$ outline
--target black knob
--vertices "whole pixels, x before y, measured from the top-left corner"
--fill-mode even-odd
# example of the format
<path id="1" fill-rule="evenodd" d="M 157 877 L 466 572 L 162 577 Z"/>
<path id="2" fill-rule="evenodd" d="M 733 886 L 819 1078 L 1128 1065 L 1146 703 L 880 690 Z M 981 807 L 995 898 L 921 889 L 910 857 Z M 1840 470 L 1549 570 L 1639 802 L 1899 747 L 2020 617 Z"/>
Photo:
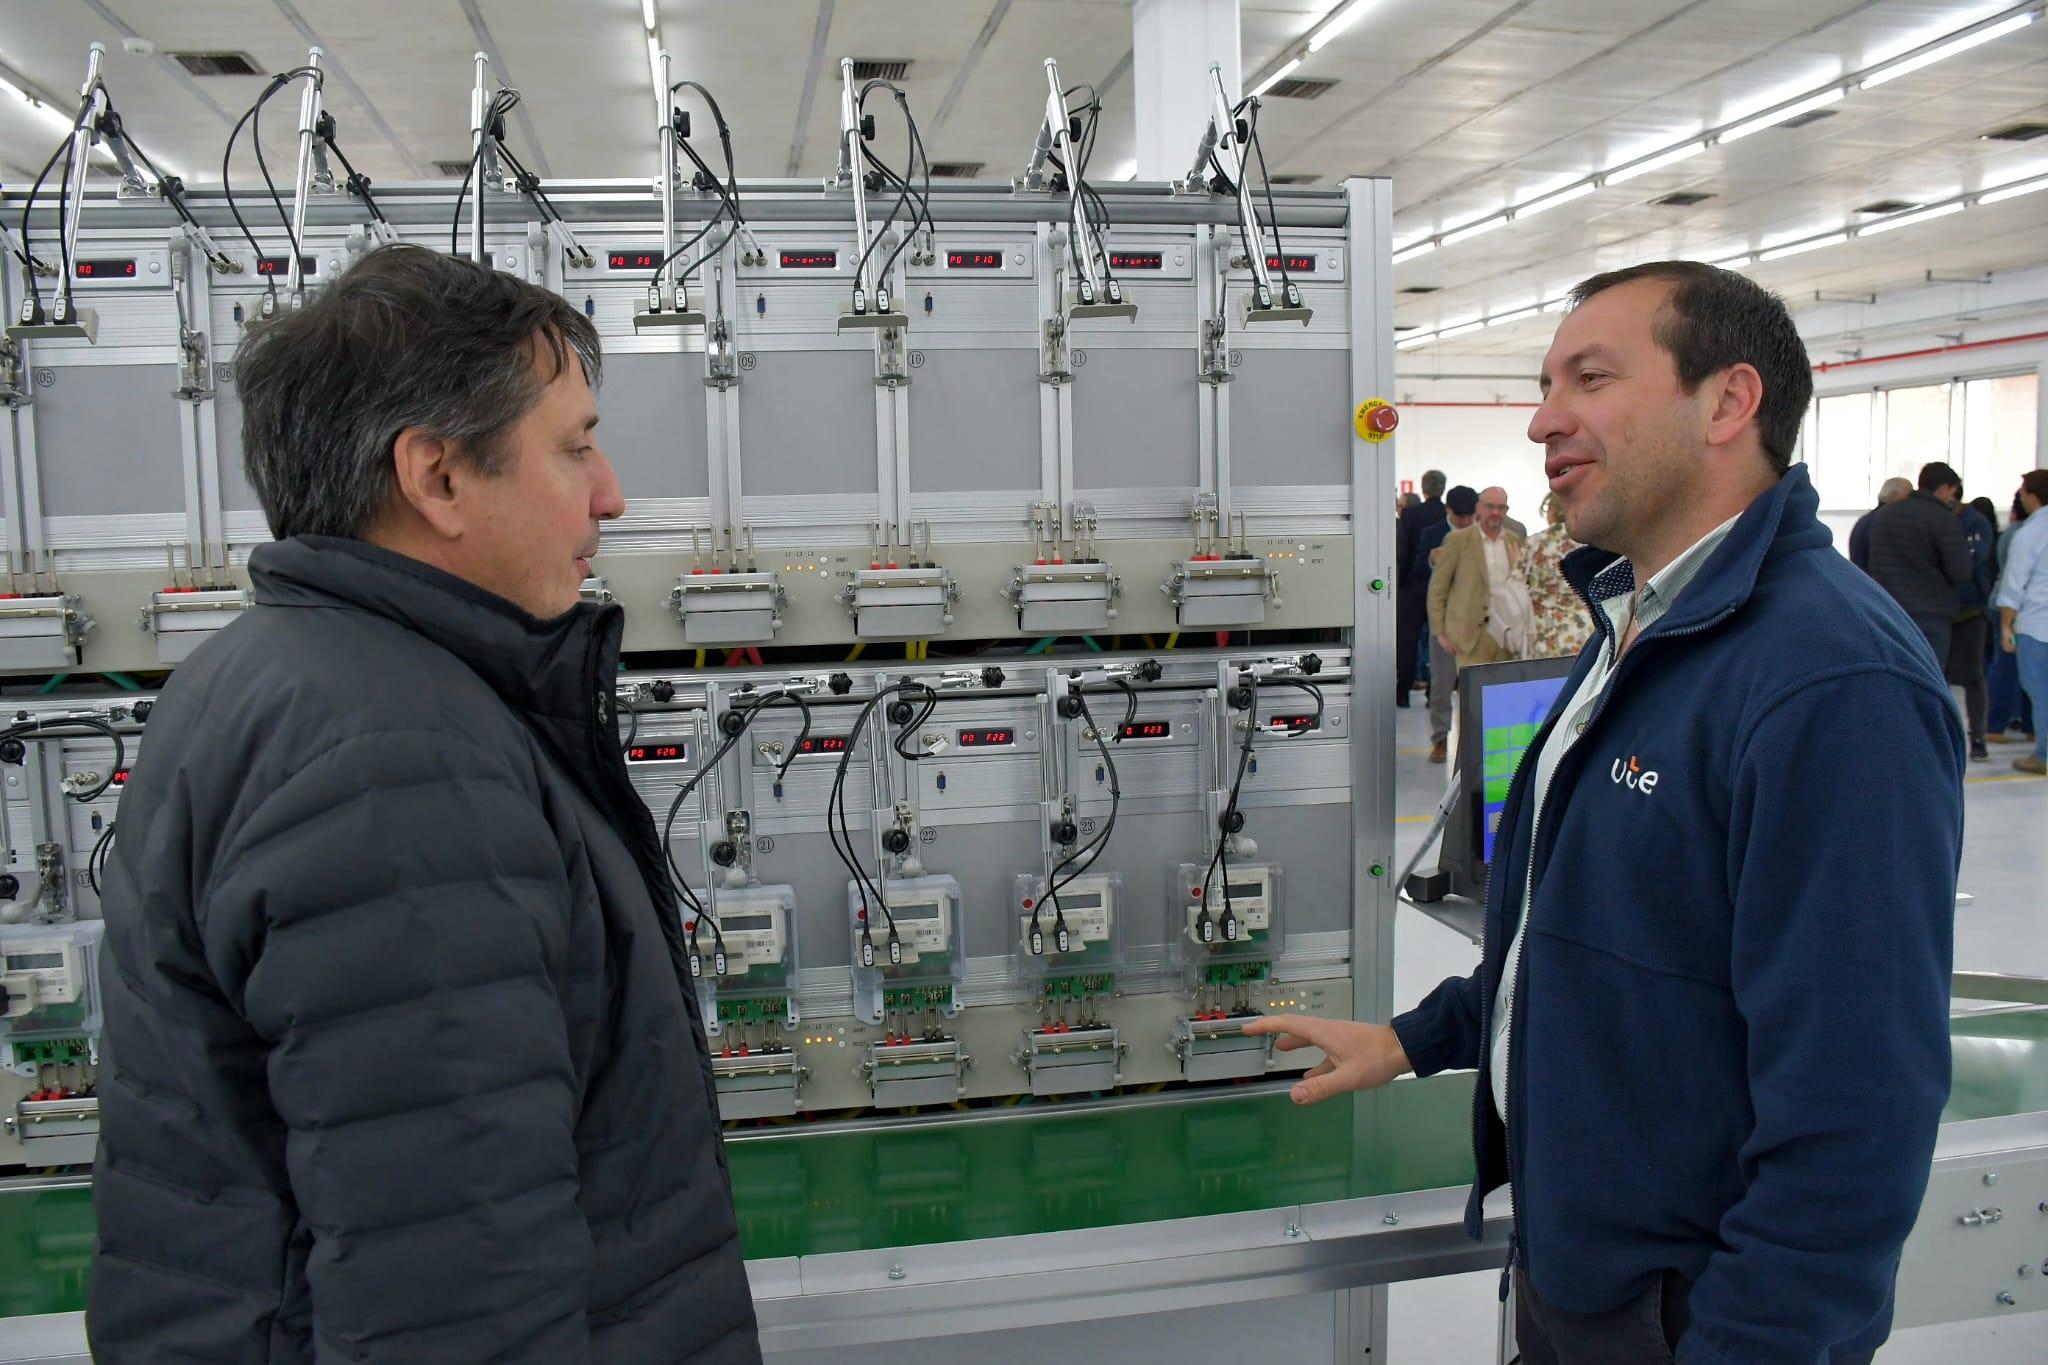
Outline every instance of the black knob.
<path id="1" fill-rule="evenodd" d="M 1057 705 L 1058 714 L 1063 718 L 1070 720 L 1075 719 L 1083 714 L 1084 701 L 1079 695 L 1069 694 L 1060 698 Z"/>
<path id="2" fill-rule="evenodd" d="M 1299 662 L 1300 669 L 1305 675 L 1314 676 L 1322 670 L 1323 662 L 1318 654 L 1311 653 L 1301 656 Z"/>
<path id="3" fill-rule="evenodd" d="M 738 712 L 729 710 L 720 717 L 719 726 L 722 732 L 729 737 L 736 737 L 745 730 L 749 722 L 749 717 Z"/>
<path id="4" fill-rule="evenodd" d="M 676 690 L 672 682 L 662 678 L 650 686 L 650 694 L 655 701 L 662 703 L 667 703 L 673 700 L 676 694 Z"/>
<path id="5" fill-rule="evenodd" d="M 720 867 L 730 867 L 737 861 L 737 847 L 731 840 L 719 840 L 712 845 L 710 851 L 711 860 Z"/>
<path id="6" fill-rule="evenodd" d="M 131 708 L 131 714 L 136 723 L 145 723 L 153 710 L 154 702 L 150 700 L 142 700 L 133 704 Z"/>
<path id="7" fill-rule="evenodd" d="M 910 849 L 911 839 L 907 831 L 897 828 L 884 833 L 882 842 L 886 851 L 893 855 L 902 855 Z"/>
<path id="8" fill-rule="evenodd" d="M 1247 685 L 1240 685 L 1230 688 L 1227 694 L 1227 700 L 1231 709 L 1241 711 L 1249 709 L 1253 703 L 1253 688 Z"/>
<path id="9" fill-rule="evenodd" d="M 849 674 L 842 672 L 835 672 L 828 678 L 828 687 L 831 693 L 836 696 L 844 696 L 852 690 L 853 682 Z"/>
<path id="10" fill-rule="evenodd" d="M 915 709 L 909 701 L 899 698 L 891 703 L 887 709 L 888 720 L 894 725 L 901 726 L 908 724 L 915 713 Z"/>
<path id="11" fill-rule="evenodd" d="M 25 760 L 26 748 L 24 741 L 11 738 L 0 742 L 0 762 L 10 766 L 18 766 Z"/>
<path id="12" fill-rule="evenodd" d="M 0 896 L 10 900 L 18 897 L 20 886 L 18 878 L 12 874 L 0 874 Z"/>
<path id="13" fill-rule="evenodd" d="M 1136 672 L 1139 679 L 1146 682 L 1157 682 L 1163 677 L 1163 667 L 1156 659 L 1146 659 L 1137 666 Z"/>
<path id="14" fill-rule="evenodd" d="M 1078 829 L 1072 820 L 1059 820 L 1052 823 L 1051 832 L 1054 841 L 1062 846 L 1071 846 L 1078 838 Z"/>
<path id="15" fill-rule="evenodd" d="M 1245 820 L 1241 811 L 1232 808 L 1226 811 L 1219 819 L 1219 826 L 1225 834 L 1235 834 L 1241 832 L 1245 824 Z"/>
<path id="16" fill-rule="evenodd" d="M 995 689 L 1002 687 L 1006 676 L 1004 670 L 997 666 L 986 666 L 981 671 L 981 677 L 984 688 Z"/>

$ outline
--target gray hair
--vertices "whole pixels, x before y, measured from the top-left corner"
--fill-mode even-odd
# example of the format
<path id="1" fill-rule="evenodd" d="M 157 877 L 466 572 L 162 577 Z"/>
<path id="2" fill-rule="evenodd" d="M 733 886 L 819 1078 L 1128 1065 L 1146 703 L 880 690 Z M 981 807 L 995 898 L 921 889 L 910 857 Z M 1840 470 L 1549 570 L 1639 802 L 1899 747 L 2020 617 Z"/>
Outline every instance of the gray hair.
<path id="1" fill-rule="evenodd" d="M 1420 485 L 1425 498 L 1431 499 L 1443 496 L 1447 483 L 1446 475 L 1440 470 L 1429 470 L 1422 474 Z"/>
<path id="2" fill-rule="evenodd" d="M 305 307 L 253 332 L 236 360 L 236 384 L 243 402 L 244 466 L 275 537 L 309 534 L 361 538 L 387 506 L 394 493 L 393 442 L 410 427 L 456 444 L 461 457 L 489 476 L 504 470 L 503 439 L 575 354 L 592 388 L 601 380 L 600 342 L 591 321 L 558 295 L 481 264 L 411 245 L 389 245 L 370 252 Z"/>

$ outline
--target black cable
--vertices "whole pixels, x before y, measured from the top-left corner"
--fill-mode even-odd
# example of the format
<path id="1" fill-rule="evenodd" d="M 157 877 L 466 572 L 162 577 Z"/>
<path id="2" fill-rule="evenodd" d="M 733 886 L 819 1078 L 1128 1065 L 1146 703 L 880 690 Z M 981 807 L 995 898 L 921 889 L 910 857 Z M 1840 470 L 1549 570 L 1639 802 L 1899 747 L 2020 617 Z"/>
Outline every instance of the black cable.
<path id="1" fill-rule="evenodd" d="M 58 226 L 60 257 L 62 271 L 57 293 L 66 306 L 65 313 L 76 316 L 71 304 L 73 291 L 72 272 L 73 268 L 67 226 L 68 185 L 72 173 L 76 148 L 74 142 L 67 139 L 64 164 L 64 189 L 60 190 L 58 210 Z"/>
<path id="2" fill-rule="evenodd" d="M 470 186 L 474 179 L 480 206 L 485 203 L 482 179 L 482 164 L 485 151 L 494 144 L 502 144 L 500 130 L 504 118 L 520 101 L 519 91 L 501 88 L 494 96 L 485 113 L 481 134 L 478 138 L 459 190 L 451 224 L 450 255 L 460 256 L 458 244 L 463 204 Z M 484 238 L 482 212 L 480 208 L 478 228 L 478 246 L 481 251 Z"/>
<path id="3" fill-rule="evenodd" d="M 102 894 L 101 877 L 115 831 L 117 821 L 108 820 L 88 855 L 87 868 L 88 884 L 96 897 Z"/>
<path id="4" fill-rule="evenodd" d="M 885 186 L 897 187 L 899 192 L 879 230 L 871 235 L 867 248 L 859 259 L 854 274 L 856 289 L 860 277 L 880 240 L 895 226 L 899 214 L 908 203 L 912 209 L 910 224 L 877 278 L 877 293 L 881 292 L 890 271 L 921 225 L 933 226 L 929 201 L 929 161 L 925 158 L 925 191 L 921 199 L 907 177 L 917 174 L 923 147 L 921 135 L 904 92 L 893 83 L 883 80 L 870 80 L 861 90 L 857 99 L 857 115 L 865 118 L 865 100 L 875 89 L 885 89 L 891 93 L 906 122 L 906 167 L 903 175 L 898 175 L 868 147 L 865 139 L 855 138 L 863 161 L 880 175 Z"/>
<path id="5" fill-rule="evenodd" d="M 300 254 L 298 240 L 292 226 L 290 216 L 283 204 L 267 166 L 267 162 L 262 145 L 260 119 L 263 100 L 259 100 L 255 107 L 251 127 L 251 136 L 258 167 L 284 230 L 288 247 L 295 263 Z"/>
<path id="6" fill-rule="evenodd" d="M 1207 918 L 1207 892 L 1220 867 L 1223 874 L 1224 917 L 1226 923 L 1235 918 L 1230 897 L 1227 849 L 1232 832 L 1229 827 L 1238 811 L 1242 783 L 1247 773 L 1258 733 L 1258 692 L 1266 686 L 1282 686 L 1304 691 L 1316 702 L 1316 713 L 1307 724 L 1290 727 L 1290 733 L 1301 734 L 1320 728 L 1325 706 L 1324 696 L 1318 687 L 1301 678 L 1280 676 L 1253 680 L 1251 703 L 1247 713 L 1245 736 L 1240 752 L 1239 763 L 1220 822 L 1217 850 L 1205 872 L 1202 885 L 1201 916 Z"/>
<path id="7" fill-rule="evenodd" d="M 21 218 L 20 244 L 15 248 L 15 253 L 24 265 L 25 277 L 33 290 L 33 270 L 36 265 L 47 265 L 34 254 L 29 236 L 29 216 L 35 201 L 50 172 L 64 154 L 71 138 L 69 134 L 56 148 L 35 181 L 24 205 Z"/>
<path id="8" fill-rule="evenodd" d="M 862 942 L 870 958 L 873 950 L 872 915 L 879 908 L 888 929 L 888 944 L 901 945 L 897 929 L 880 885 L 869 877 L 854 848 L 850 821 L 845 808 L 845 781 L 861 737 L 874 713 L 886 699 L 913 691 L 932 692 L 925 684 L 906 680 L 881 689 L 864 704 L 848 734 L 846 746 L 837 765 L 827 807 L 828 836 L 837 855 L 852 874 L 862 905 Z M 873 966 L 872 960 L 861 963 L 862 967 Z"/>
<path id="9" fill-rule="evenodd" d="M 924 685 L 922 703 L 923 709 L 899 726 L 892 741 L 892 747 L 898 756 L 914 763 L 925 757 L 924 753 L 908 750 L 903 747 L 904 741 L 928 721 L 935 711 L 940 696 L 935 690 Z"/>
<path id="10" fill-rule="evenodd" d="M 336 125 L 331 115 L 322 110 L 320 139 L 341 164 L 345 173 L 347 188 L 360 198 L 375 221 L 388 225 L 388 220 L 370 192 L 371 180 L 356 170 L 336 141 L 335 134 Z"/>
<path id="11" fill-rule="evenodd" d="M 114 747 L 113 762 L 97 787 L 88 792 L 75 794 L 73 799 L 82 802 L 94 800 L 105 794 L 113 785 L 116 775 L 125 765 L 125 741 L 119 732 L 108 722 L 92 717 L 70 717 L 56 720 L 31 720 L 0 729 L 0 742 L 12 739 L 56 740 L 94 736 L 106 738 Z"/>
<path id="12" fill-rule="evenodd" d="M 1266 200 L 1269 220 L 1268 226 L 1272 234 L 1274 251 L 1280 267 L 1283 283 L 1292 288 L 1292 282 L 1279 232 L 1277 211 L 1271 192 L 1271 180 L 1264 160 L 1262 139 L 1258 127 L 1258 116 L 1263 102 L 1253 98 L 1250 145 L 1258 160 L 1262 191 Z"/>
<path id="13" fill-rule="evenodd" d="M 624 701 L 623 708 L 629 717 L 629 729 L 626 737 L 622 742 L 622 750 L 629 751 L 634 745 L 640 726 L 640 711 L 630 698 Z"/>
<path id="14" fill-rule="evenodd" d="M 1055 935 L 1063 937 L 1067 930 L 1058 897 L 1060 892 L 1090 870 L 1110 841 L 1119 816 L 1121 797 L 1120 781 L 1108 742 L 1087 705 L 1084 691 L 1077 687 L 1073 693 L 1080 710 L 1080 716 L 1093 736 L 1109 784 L 1111 802 L 1109 814 L 1095 836 L 1055 865 L 1048 877 L 1045 900 L 1053 906 Z M 1135 690 L 1125 681 L 1118 679 L 1115 684 L 1127 694 L 1126 724 L 1135 714 L 1137 702 Z M 1038 915 L 1034 906 L 1033 924 L 1035 932 Z M 1069 869 L 1063 881 L 1060 873 Z M 1122 741 L 1120 730 L 1116 742 Z"/>
<path id="15" fill-rule="evenodd" d="M 252 125 L 252 135 L 256 140 L 257 159 L 286 230 L 295 258 L 298 253 L 296 241 L 268 173 L 260 143 L 260 109 L 275 95 L 298 79 L 322 79 L 318 68 L 300 67 L 274 76 L 234 126 L 224 148 L 222 166 L 222 192 L 232 217 L 246 240 L 259 268 L 263 252 L 242 214 L 234 196 L 231 175 L 231 161 L 235 146 L 244 127 Z M 277 294 L 275 276 L 266 277 L 266 291 L 273 300 Z"/>

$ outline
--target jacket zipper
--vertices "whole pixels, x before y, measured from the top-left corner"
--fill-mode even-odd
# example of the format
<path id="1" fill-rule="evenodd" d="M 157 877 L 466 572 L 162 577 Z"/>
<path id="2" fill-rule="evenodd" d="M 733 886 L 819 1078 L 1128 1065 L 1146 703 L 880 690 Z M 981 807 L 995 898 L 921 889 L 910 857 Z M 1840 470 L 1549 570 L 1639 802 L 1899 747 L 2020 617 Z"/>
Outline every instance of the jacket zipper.
<path id="1" fill-rule="evenodd" d="M 1514 1134 L 1519 1125 L 1502 1114 L 1511 1222 L 1509 1254 L 1502 1272 L 1499 1296 L 1504 1303 L 1508 1295 L 1516 1254 L 1524 1246 L 1515 1186 Z M 1513 965 L 1515 981 L 1510 993 L 1507 1037 L 1509 1049 L 1503 1060 L 1506 1067 L 1509 1107 L 1518 1109 L 1519 1086 L 1513 1073 L 1512 1041 L 1519 1027 L 1519 1009 L 1524 983 L 1520 964 L 1526 951 L 1526 926 Z M 1553 780 L 1539 800 L 1532 823 L 1522 912 L 1524 923 L 1533 910 L 1537 840 L 1557 774 L 1553 773 Z M 1592 709 L 1570 743 L 1575 748 L 1602 714 L 1618 683 L 1627 655 L 1618 658 Z M 1638 650 L 1647 638 L 1678 639 L 1701 633 L 1719 624 L 1739 608 L 1738 604 L 1692 626 L 1652 636 L 1648 631 L 1638 636 L 1636 643 Z M 1482 969 L 1481 1031 L 1482 1045 L 1490 1048 L 1491 992 L 1484 991 L 1484 973 Z M 1583 593 L 1579 594 L 1597 614 L 1602 634 L 1618 649 L 1619 641 L 1601 608 Z M 1482 1110 L 1475 1104 L 1473 1124 L 1476 1159 L 1482 1136 Z M 1488 1073 L 1480 1080 L 1490 1088 L 1490 1056 Z M 1552 731 L 1546 731 L 1541 738 L 1546 745 Z M 1485 947 L 1482 941 L 1482 968 Z"/>

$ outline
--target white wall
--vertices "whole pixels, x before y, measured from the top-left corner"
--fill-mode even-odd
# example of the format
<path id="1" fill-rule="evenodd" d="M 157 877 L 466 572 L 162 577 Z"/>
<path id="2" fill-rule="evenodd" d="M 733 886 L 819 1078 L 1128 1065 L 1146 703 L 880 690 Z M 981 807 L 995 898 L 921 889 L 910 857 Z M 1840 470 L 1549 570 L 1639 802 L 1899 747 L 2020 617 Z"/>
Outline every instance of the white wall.
<path id="1" fill-rule="evenodd" d="M 1397 438 L 1396 462 L 1397 478 L 1413 481 L 1419 491 L 1421 473 L 1427 469 L 1442 469 L 1450 486 L 1466 484 L 1477 490 L 1496 483 L 1508 491 L 1511 515 L 1533 530 L 1542 526 L 1538 505 L 1548 486 L 1542 470 L 1543 449 L 1527 440 L 1526 431 L 1534 405 L 1493 406 L 1489 400 L 1468 406 L 1432 406 L 1404 403 Z"/>

